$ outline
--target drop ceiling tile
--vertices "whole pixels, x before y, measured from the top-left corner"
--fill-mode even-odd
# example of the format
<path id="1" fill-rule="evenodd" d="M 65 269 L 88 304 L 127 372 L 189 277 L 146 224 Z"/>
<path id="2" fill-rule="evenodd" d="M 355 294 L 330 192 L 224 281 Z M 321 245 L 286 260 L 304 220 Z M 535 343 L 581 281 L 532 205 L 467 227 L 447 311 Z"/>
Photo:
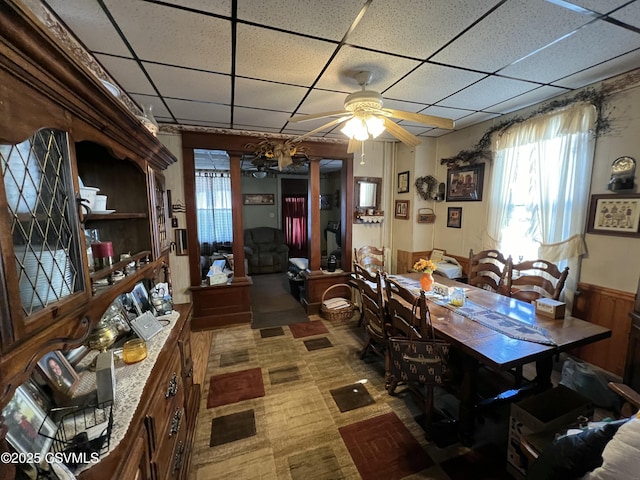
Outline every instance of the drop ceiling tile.
<path id="1" fill-rule="evenodd" d="M 279 130 L 286 124 L 290 116 L 288 113 L 270 111 L 252 108 L 234 107 L 233 111 L 234 113 L 234 127 L 240 125 L 244 125 L 256 127 L 261 126 Z"/>
<path id="2" fill-rule="evenodd" d="M 547 100 L 562 94 L 567 93 L 566 89 L 559 88 L 551 86 L 542 86 L 531 91 L 502 102 L 487 107 L 484 110 L 497 113 L 504 114 Z"/>
<path id="3" fill-rule="evenodd" d="M 623 5 L 630 0 L 570 0 L 570 4 L 571 3 L 598 13 L 605 14 Z"/>
<path id="4" fill-rule="evenodd" d="M 427 108 L 419 112 L 419 113 L 447 118 L 454 120 L 461 118 L 470 114 L 474 112 L 474 110 L 463 109 L 446 107 L 438 106 L 431 106 Z"/>
<path id="5" fill-rule="evenodd" d="M 554 84 L 565 87 L 572 88 L 577 88 L 610 78 L 623 72 L 629 71 L 635 68 L 635 66 L 640 65 L 640 49 L 613 59 L 557 81 Z"/>
<path id="6" fill-rule="evenodd" d="M 447 64 L 489 72 L 494 72 L 544 46 L 588 22 L 591 18 L 541 0 L 512 0 L 502 5 L 485 19 L 433 57 L 431 60 Z"/>
<path id="7" fill-rule="evenodd" d="M 640 28 L 640 3 L 637 1 L 617 11 L 610 16 L 615 19 L 630 25 Z"/>
<path id="8" fill-rule="evenodd" d="M 428 104 L 433 104 L 463 88 L 472 83 L 482 79 L 485 75 L 478 73 L 432 64 L 424 64 L 405 78 L 385 92 L 385 96 L 392 98 Z"/>
<path id="9" fill-rule="evenodd" d="M 343 46 L 321 77 L 316 86 L 323 89 L 350 92 L 361 89 L 354 75 L 361 71 L 368 71 L 372 73 L 372 79 L 367 88 L 376 91 L 383 91 L 412 70 L 420 64 L 418 61 L 347 46 Z"/>
<path id="10" fill-rule="evenodd" d="M 253 80 L 242 78 L 237 78 L 235 85 L 235 105 L 291 112 L 295 109 L 307 91 L 305 88 L 257 80 Z"/>
<path id="11" fill-rule="evenodd" d="M 65 24 L 70 28 L 79 39 L 89 50 L 116 55 L 131 57 L 131 53 L 122 40 L 111 22 L 99 4 L 97 0 L 72 1 L 64 0 L 48 0 L 48 3 Z"/>
<path id="12" fill-rule="evenodd" d="M 490 106 L 531 90 L 538 86 L 532 83 L 492 76 L 478 82 L 451 96 L 443 100 L 439 105 L 457 108 L 462 108 L 476 110 L 482 110 Z"/>
<path id="13" fill-rule="evenodd" d="M 517 78 L 526 78 L 545 83 L 550 83 L 613 57 L 623 54 L 640 47 L 640 35 L 602 21 L 598 21 L 579 30 L 572 35 L 519 62 L 504 69 L 499 73 Z"/>
<path id="14" fill-rule="evenodd" d="M 142 94 L 155 95 L 156 92 L 139 66 L 138 63 L 133 60 L 105 55 L 96 54 L 95 57 L 109 73 L 110 76 L 126 91 L 130 93 L 137 93 Z"/>
<path id="15" fill-rule="evenodd" d="M 105 3 L 131 45 L 136 55 L 142 60 L 193 68 L 220 73 L 231 73 L 231 33 L 230 22 L 215 17 L 195 13 L 164 5 L 141 2 L 122 2 L 118 0 L 105 0 Z"/>
<path id="16" fill-rule="evenodd" d="M 299 108 L 297 114 L 315 114 L 328 111 L 338 111 L 344 109 L 344 102 L 348 94 L 314 89 L 309 94 Z"/>
<path id="17" fill-rule="evenodd" d="M 164 104 L 160 98 L 156 96 L 131 94 L 130 97 L 141 107 L 144 105 L 152 105 L 152 114 L 157 121 L 161 118 L 171 118 L 171 115 Z"/>
<path id="18" fill-rule="evenodd" d="M 435 138 L 443 136 L 448 134 L 452 132 L 449 130 L 442 129 L 438 129 L 436 128 L 422 134 L 422 136 L 430 137 L 431 138 Z"/>
<path id="19" fill-rule="evenodd" d="M 231 103 L 231 76 L 183 68 L 154 64 L 145 62 L 143 65 L 162 96 L 180 99 L 227 104 Z"/>
<path id="20" fill-rule="evenodd" d="M 456 121 L 456 127 L 463 128 L 489 120 L 500 116 L 499 114 L 483 112 L 477 112 L 468 116 Z"/>
<path id="21" fill-rule="evenodd" d="M 263 28 L 238 24 L 236 66 L 236 74 L 241 76 L 297 85 L 306 86 L 314 82 L 336 47 L 335 44 L 294 35 L 272 31 Z"/>
<path id="22" fill-rule="evenodd" d="M 475 21 L 496 4 L 498 0 L 459 0 L 443 2 L 427 2 L 420 0 L 408 0 L 400 2 L 372 2 L 361 21 L 347 40 L 347 43 L 368 48 L 402 55 L 419 59 L 426 59 Z"/>
<path id="23" fill-rule="evenodd" d="M 383 98 L 383 108 L 387 108 L 391 109 L 407 111 L 417 113 L 424 109 L 426 105 L 419 103 L 409 102 L 387 98 Z"/>
<path id="24" fill-rule="evenodd" d="M 307 0 L 273 0 L 269 1 L 239 0 L 237 11 L 238 19 L 248 21 L 267 26 L 301 33 L 306 35 L 338 41 L 342 39 L 350 27 L 352 21 L 356 17 L 364 2 L 360 0 L 347 0 L 323 2 L 311 2 Z"/>
<path id="25" fill-rule="evenodd" d="M 230 127 L 230 106 L 211 103 L 189 101 L 172 99 L 166 99 L 167 105 L 174 117 L 182 124 L 190 124 L 190 122 L 197 121 L 201 124 L 211 124 L 224 125 L 226 129 Z"/>
<path id="26" fill-rule="evenodd" d="M 163 0 L 167 3 L 174 4 L 174 5 L 202 11 L 230 17 L 232 9 L 232 0 L 217 0 L 213 2 L 210 0 Z"/>

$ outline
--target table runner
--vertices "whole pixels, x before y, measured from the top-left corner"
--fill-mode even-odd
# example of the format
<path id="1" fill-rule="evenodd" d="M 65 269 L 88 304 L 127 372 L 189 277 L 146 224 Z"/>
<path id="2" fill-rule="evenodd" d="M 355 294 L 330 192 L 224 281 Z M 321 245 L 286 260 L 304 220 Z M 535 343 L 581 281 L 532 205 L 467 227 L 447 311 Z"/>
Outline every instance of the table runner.
<path id="1" fill-rule="evenodd" d="M 451 305 L 447 299 L 439 295 L 427 294 L 427 299 L 435 304 L 439 305 L 480 324 L 515 339 L 538 343 L 547 345 L 556 346 L 556 343 L 546 333 L 544 329 L 526 324 L 520 320 L 514 319 L 504 314 L 489 309 L 467 299 L 463 307 L 458 307 Z M 404 287 L 419 295 L 420 290 L 419 281 L 403 277 L 391 275 L 389 277 Z"/>

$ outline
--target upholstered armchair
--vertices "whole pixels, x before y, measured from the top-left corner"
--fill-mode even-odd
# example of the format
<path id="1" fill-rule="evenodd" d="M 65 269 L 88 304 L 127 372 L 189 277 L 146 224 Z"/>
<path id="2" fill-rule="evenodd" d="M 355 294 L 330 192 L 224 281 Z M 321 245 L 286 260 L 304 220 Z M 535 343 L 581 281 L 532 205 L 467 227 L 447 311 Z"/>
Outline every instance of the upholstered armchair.
<path id="1" fill-rule="evenodd" d="M 249 275 L 265 273 L 281 272 L 286 272 L 288 265 L 288 255 L 289 249 L 285 242 L 284 235 L 281 230 L 269 227 L 259 227 L 251 229 L 244 230 L 244 240 L 245 256 L 248 262 Z"/>

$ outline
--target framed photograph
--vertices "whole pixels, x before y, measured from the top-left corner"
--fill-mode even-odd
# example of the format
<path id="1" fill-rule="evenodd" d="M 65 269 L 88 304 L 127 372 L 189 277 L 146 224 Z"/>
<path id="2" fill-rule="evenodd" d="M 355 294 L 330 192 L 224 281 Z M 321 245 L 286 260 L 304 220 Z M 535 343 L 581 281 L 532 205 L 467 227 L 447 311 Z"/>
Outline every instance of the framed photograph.
<path id="1" fill-rule="evenodd" d="M 326 194 L 320 196 L 320 210 L 331 210 L 332 208 L 332 194 Z"/>
<path id="2" fill-rule="evenodd" d="M 275 198 L 275 194 L 243 194 L 243 205 L 274 205 Z"/>
<path id="3" fill-rule="evenodd" d="M 130 294 L 130 298 L 138 316 L 142 315 L 144 312 L 149 311 L 155 313 L 152 307 L 149 299 L 149 295 L 147 290 L 143 283 L 139 282 L 133 289 Z"/>
<path id="4" fill-rule="evenodd" d="M 404 171 L 406 172 L 401 172 L 398 174 L 398 178 L 397 193 L 408 193 L 409 191 L 409 186 L 410 172 L 408 171 Z"/>
<path id="5" fill-rule="evenodd" d="M 453 169 L 448 169 L 447 174 L 446 202 L 461 201 L 482 201 L 484 174 L 484 163 L 471 166 Z"/>
<path id="6" fill-rule="evenodd" d="M 27 389 L 23 386 L 19 386 L 16 390 L 14 396 L 3 410 L 4 422 L 8 429 L 7 439 L 18 453 L 37 453 L 44 454 L 48 452 L 56 432 L 56 425 L 47 415 L 45 411 L 38 405 Z"/>
<path id="7" fill-rule="evenodd" d="M 38 361 L 37 366 L 40 373 L 54 390 L 61 393 L 66 394 L 70 393 L 79 380 L 79 376 L 64 356 L 60 351 L 53 351 L 46 354 Z"/>
<path id="8" fill-rule="evenodd" d="M 640 194 L 600 194 L 596 195 L 592 195 L 591 199 L 587 224 L 587 233 L 631 237 L 640 237 Z"/>
<path id="9" fill-rule="evenodd" d="M 395 218 L 402 219 L 409 219 L 409 200 L 395 200 Z"/>
<path id="10" fill-rule="evenodd" d="M 452 228 L 461 228 L 462 207 L 448 207 L 447 223 L 447 227 Z"/>

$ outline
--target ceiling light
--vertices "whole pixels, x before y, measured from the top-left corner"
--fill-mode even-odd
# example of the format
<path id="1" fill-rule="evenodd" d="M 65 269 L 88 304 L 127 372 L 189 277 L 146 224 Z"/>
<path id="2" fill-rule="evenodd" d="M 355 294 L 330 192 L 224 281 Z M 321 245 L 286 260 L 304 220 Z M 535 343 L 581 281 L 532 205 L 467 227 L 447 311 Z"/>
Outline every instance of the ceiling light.
<path id="1" fill-rule="evenodd" d="M 252 175 L 253 177 L 259 179 L 263 179 L 267 176 L 267 172 L 265 171 L 256 171 L 252 173 Z"/>
<path id="2" fill-rule="evenodd" d="M 341 130 L 345 135 L 352 139 L 364 141 L 370 138 L 375 138 L 385 131 L 384 121 L 383 118 L 370 114 L 368 115 L 357 115 L 346 122 L 344 127 Z"/>

